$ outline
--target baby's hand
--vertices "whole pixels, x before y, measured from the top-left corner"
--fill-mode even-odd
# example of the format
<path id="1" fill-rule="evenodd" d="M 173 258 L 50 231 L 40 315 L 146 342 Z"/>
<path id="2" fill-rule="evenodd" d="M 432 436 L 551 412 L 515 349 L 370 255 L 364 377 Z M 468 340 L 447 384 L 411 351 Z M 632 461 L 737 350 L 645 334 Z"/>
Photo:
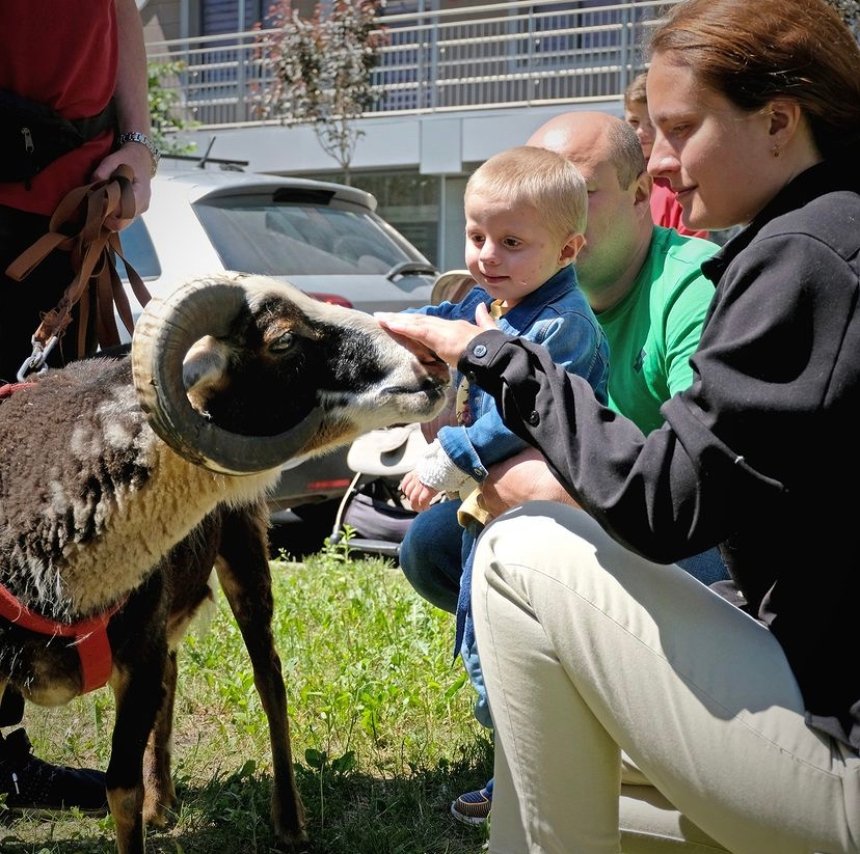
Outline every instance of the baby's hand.
<path id="1" fill-rule="evenodd" d="M 432 501 L 438 494 L 438 490 L 432 488 L 422 483 L 419 479 L 416 471 L 413 470 L 405 475 L 400 484 L 400 488 L 413 510 L 418 511 L 422 511 L 427 509 Z"/>

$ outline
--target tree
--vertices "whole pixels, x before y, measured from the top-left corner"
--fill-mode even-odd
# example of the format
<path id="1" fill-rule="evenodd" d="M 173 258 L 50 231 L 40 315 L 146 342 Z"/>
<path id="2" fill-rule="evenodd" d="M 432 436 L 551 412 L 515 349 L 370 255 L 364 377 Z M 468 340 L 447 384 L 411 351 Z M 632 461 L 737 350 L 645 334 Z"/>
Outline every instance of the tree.
<path id="1" fill-rule="evenodd" d="M 378 89 L 372 85 L 371 76 L 380 49 L 387 41 L 386 31 L 375 20 L 385 0 L 335 0 L 327 15 L 317 3 L 313 18 L 301 19 L 291 0 L 277 0 L 270 8 L 265 24 L 272 30 L 260 33 L 260 57 L 270 84 L 262 85 L 257 94 L 256 105 L 260 118 L 279 118 L 283 124 L 312 124 L 321 146 L 343 169 L 347 184 L 350 179 L 349 169 L 357 142 L 363 133 L 354 123 L 379 96 Z"/>
<path id="2" fill-rule="evenodd" d="M 153 142 L 163 154 L 175 154 L 182 155 L 191 153 L 196 146 L 190 142 L 184 142 L 176 137 L 176 132 L 193 128 L 193 123 L 176 116 L 176 109 L 179 98 L 179 93 L 176 87 L 165 88 L 164 83 L 165 79 L 176 80 L 186 66 L 180 60 L 162 63 L 150 62 L 147 67 L 148 75 L 148 101 L 151 120 Z"/>

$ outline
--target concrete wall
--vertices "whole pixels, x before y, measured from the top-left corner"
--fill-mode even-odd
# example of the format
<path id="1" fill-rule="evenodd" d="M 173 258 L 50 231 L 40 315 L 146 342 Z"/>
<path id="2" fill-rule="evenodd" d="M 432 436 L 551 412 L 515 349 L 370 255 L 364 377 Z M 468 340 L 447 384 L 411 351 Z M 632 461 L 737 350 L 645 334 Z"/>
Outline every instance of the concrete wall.
<path id="1" fill-rule="evenodd" d="M 160 41 L 187 37 L 187 15 L 183 7 L 188 5 L 184 2 L 180 3 L 175 0 L 148 0 L 140 11 L 144 29 L 144 39 L 147 44 Z"/>
<path id="2" fill-rule="evenodd" d="M 511 146 L 522 144 L 535 129 L 552 116 L 574 109 L 600 109 L 618 115 L 622 114 L 620 104 L 613 102 L 586 106 L 564 104 L 548 107 L 476 112 L 453 115 L 449 113 L 418 116 L 376 117 L 360 120 L 356 126 L 362 130 L 351 166 L 356 170 L 380 168 L 416 168 L 421 174 L 462 175 L 492 155 Z M 250 170 L 283 174 L 317 173 L 321 171 L 338 171 L 338 164 L 322 150 L 311 126 L 267 126 L 260 127 L 224 128 L 219 130 L 183 133 L 182 137 L 196 143 L 197 151 L 204 152 L 214 137 L 210 156 L 248 161 Z"/>

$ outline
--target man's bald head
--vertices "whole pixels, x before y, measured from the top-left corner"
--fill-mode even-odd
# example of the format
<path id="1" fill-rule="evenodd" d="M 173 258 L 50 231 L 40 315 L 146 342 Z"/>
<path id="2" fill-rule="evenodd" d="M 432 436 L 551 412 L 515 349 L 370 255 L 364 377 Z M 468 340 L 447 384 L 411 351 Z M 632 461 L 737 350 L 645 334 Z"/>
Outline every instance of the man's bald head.
<path id="1" fill-rule="evenodd" d="M 577 258 L 576 267 L 580 283 L 593 309 L 599 313 L 620 301 L 632 287 L 647 254 L 654 228 L 649 203 L 651 184 L 641 146 L 633 128 L 621 119 L 606 113 L 591 111 L 574 111 L 555 116 L 535 131 L 527 141 L 527 145 L 555 151 L 577 166 L 585 179 L 588 190 L 588 220 L 585 234 L 587 243 Z"/>
<path id="2" fill-rule="evenodd" d="M 557 115 L 538 128 L 527 141 L 527 145 L 544 148 L 557 152 L 582 169 L 606 161 L 611 162 L 616 172 L 620 187 L 626 188 L 645 171 L 646 165 L 640 144 L 634 130 L 620 118 L 599 111 L 576 111 Z"/>

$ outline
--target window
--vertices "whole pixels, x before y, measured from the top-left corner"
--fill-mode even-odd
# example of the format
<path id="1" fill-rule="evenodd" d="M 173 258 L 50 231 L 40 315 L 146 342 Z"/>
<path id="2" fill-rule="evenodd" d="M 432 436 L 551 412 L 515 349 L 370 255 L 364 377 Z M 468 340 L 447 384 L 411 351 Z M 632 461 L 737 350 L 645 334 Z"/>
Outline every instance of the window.
<path id="1" fill-rule="evenodd" d="M 267 275 L 349 275 L 361 273 L 385 274 L 398 264 L 415 259 L 389 235 L 377 217 L 371 213 L 333 204 L 314 204 L 310 201 L 289 199 L 291 191 L 286 189 L 283 199 L 277 193 L 273 200 L 236 196 L 195 205 L 196 213 L 226 268 Z"/>
<path id="2" fill-rule="evenodd" d="M 352 183 L 377 197 L 378 214 L 388 221 L 427 258 L 436 264 L 439 257 L 439 229 L 440 215 L 439 180 L 437 176 L 423 175 L 413 172 L 352 172 Z"/>
<path id="3" fill-rule="evenodd" d="M 243 7 L 234 0 L 201 0 L 200 9 L 200 35 L 212 35 L 250 30 L 256 22 L 261 22 L 270 3 L 263 0 L 244 0 Z"/>

